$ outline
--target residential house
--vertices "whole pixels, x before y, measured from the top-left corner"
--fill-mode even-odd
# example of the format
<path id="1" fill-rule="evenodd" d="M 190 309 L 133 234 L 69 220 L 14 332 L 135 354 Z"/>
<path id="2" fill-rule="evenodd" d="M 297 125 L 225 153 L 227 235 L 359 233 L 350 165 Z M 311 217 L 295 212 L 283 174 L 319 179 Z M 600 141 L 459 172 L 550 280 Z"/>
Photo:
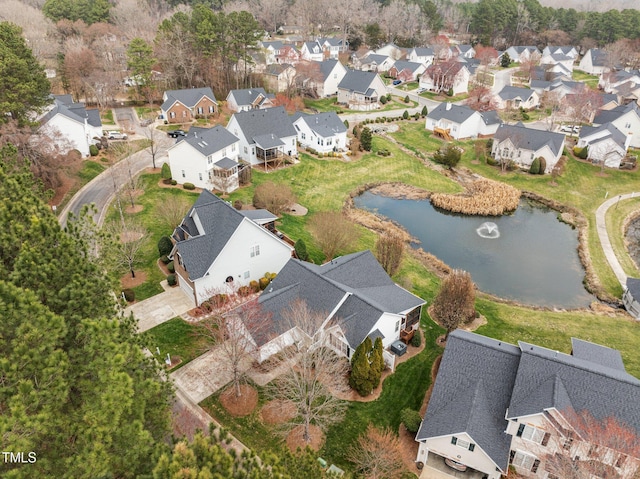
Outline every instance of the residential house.
<path id="1" fill-rule="evenodd" d="M 228 193 L 238 188 L 239 184 L 238 177 L 239 165 L 238 161 L 240 148 L 239 139 L 223 127 L 219 125 L 211 128 L 192 127 L 185 137 L 180 138 L 177 142 L 168 149 L 168 154 L 172 177 L 180 184 L 191 183 L 197 187 L 209 190 L 214 189 Z"/>
<path id="2" fill-rule="evenodd" d="M 550 55 L 555 54 L 560 54 L 568 56 L 575 60 L 578 56 L 578 52 L 576 48 L 572 46 L 555 46 L 549 45 L 544 48 L 542 52 L 542 56 Z"/>
<path id="3" fill-rule="evenodd" d="M 511 465 L 520 476 L 531 478 L 559 478 L 568 476 L 555 468 L 553 459 L 560 455 L 590 478 L 589 467 L 596 460 L 607 465 L 612 477 L 631 479 L 639 470 L 640 458 L 628 455 L 629 450 L 609 444 L 595 444 L 581 429 L 581 413 L 598 421 L 614 420 L 628 428 L 635 434 L 640 434 L 640 402 L 628 399 L 640 396 L 640 381 L 626 372 L 619 351 L 572 337 L 572 353 L 567 354 L 519 341 L 517 346 L 462 330 L 457 330 L 449 335 L 424 418 L 416 436 L 419 446 L 417 459 L 428 471 L 448 460 L 466 466 L 468 473 L 478 472 L 488 479 L 497 479 L 508 473 Z"/>
<path id="4" fill-rule="evenodd" d="M 622 298 L 623 303 L 628 313 L 636 319 L 640 320 L 640 279 L 636 278 L 628 277 L 626 281 L 626 286 Z"/>
<path id="5" fill-rule="evenodd" d="M 619 101 L 618 96 L 614 94 L 600 93 L 600 110 L 610 110 L 620 105 Z"/>
<path id="6" fill-rule="evenodd" d="M 239 211 L 210 192 L 205 190 L 200 195 L 193 206 L 173 233 L 174 248 L 171 254 L 174 264 L 179 287 L 198 305 L 215 294 L 223 294 L 236 291 L 239 286 L 247 285 L 252 281 L 258 281 L 267 272 L 278 273 L 291 257 L 293 248 L 268 229 L 250 218 L 255 212 L 248 215 L 242 214 L 250 212 Z"/>
<path id="7" fill-rule="evenodd" d="M 260 296 L 258 302 L 266 317 L 270 318 L 269 330 L 254 338 L 260 348 L 258 361 L 263 361 L 283 348 L 297 341 L 303 332 L 287 320 L 287 310 L 297 301 L 304 301 L 310 310 L 323 316 L 318 331 L 303 331 L 308 335 L 321 338 L 325 345 L 333 349 L 342 356 L 350 358 L 355 350 L 368 336 L 374 340 L 380 336 L 385 348 L 400 337 L 401 332 L 411 332 L 418 328 L 421 309 L 425 301 L 395 284 L 383 269 L 370 251 L 362 251 L 333 259 L 322 266 L 294 259 L 290 260 Z M 385 361 L 392 367 L 394 360 L 393 355 L 385 351 Z"/>
<path id="8" fill-rule="evenodd" d="M 324 60 L 324 53 L 322 45 L 317 41 L 310 42 L 304 42 L 300 50 L 300 55 L 301 59 L 309 61 L 315 61 L 319 62 Z"/>
<path id="9" fill-rule="evenodd" d="M 214 95 L 210 87 L 197 88 L 178 90 L 169 90 L 164 92 L 163 97 L 163 102 L 161 109 L 163 116 L 169 123 L 183 123 L 192 121 L 198 116 L 209 116 L 215 114 L 218 106 Z"/>
<path id="10" fill-rule="evenodd" d="M 469 87 L 470 72 L 463 63 L 453 60 L 450 61 L 440 62 L 430 65 L 425 71 L 420 78 L 419 87 L 432 91 L 439 92 L 448 92 L 450 89 L 454 95 L 467 92 Z"/>
<path id="11" fill-rule="evenodd" d="M 540 99 L 545 92 L 551 92 L 560 100 L 564 98 L 565 96 L 575 94 L 582 91 L 585 86 L 582 82 L 569 81 L 565 80 L 556 80 L 549 82 L 535 80 L 531 80 L 531 89 L 535 91 Z"/>
<path id="12" fill-rule="evenodd" d="M 299 25 L 283 25 L 279 27 L 278 28 L 278 33 L 286 35 L 293 34 L 302 34 L 307 30 L 303 27 Z"/>
<path id="13" fill-rule="evenodd" d="M 451 47 L 455 52 L 455 56 L 459 56 L 466 59 L 471 59 L 475 58 L 476 52 L 472 45 L 466 44 L 459 45 L 455 45 Z"/>
<path id="14" fill-rule="evenodd" d="M 607 123 L 596 127 L 584 126 L 581 129 L 579 138 L 577 144 L 579 148 L 587 147 L 587 159 L 591 161 L 595 164 L 604 164 L 605 167 L 614 168 L 619 168 L 627 152 L 631 136 L 623 133 L 611 123 Z"/>
<path id="15" fill-rule="evenodd" d="M 95 109 L 86 109 L 84 103 L 75 103 L 70 95 L 53 95 L 53 102 L 49 110 L 39 118 L 39 133 L 47 136 L 51 143 L 65 152 L 76 148 L 84 158 L 90 155 L 90 145 L 95 144 L 95 138 L 103 137 L 102 126 L 99 110 Z"/>
<path id="16" fill-rule="evenodd" d="M 640 71 L 636 70 L 634 71 L 618 70 L 603 74 L 599 82 L 599 87 L 607 93 L 617 93 L 620 85 L 631 84 L 637 87 L 636 88 L 640 87 Z"/>
<path id="17" fill-rule="evenodd" d="M 295 64 L 301 60 L 302 56 L 301 52 L 293 45 L 289 44 L 285 44 L 279 49 L 278 53 L 275 58 L 277 64 Z"/>
<path id="18" fill-rule="evenodd" d="M 389 71 L 389 75 L 394 78 L 401 80 L 404 82 L 416 81 L 424 72 L 426 68 L 425 64 L 401 60 L 397 60 Z"/>
<path id="19" fill-rule="evenodd" d="M 339 54 L 342 53 L 347 52 L 349 44 L 347 40 L 335 37 L 326 37 L 324 38 L 319 38 L 317 41 L 322 47 L 325 57 L 336 60 L 339 58 Z"/>
<path id="20" fill-rule="evenodd" d="M 561 65 L 567 70 L 572 72 L 575 58 L 564 54 L 551 54 L 545 55 L 543 54 L 540 59 L 540 65 Z"/>
<path id="21" fill-rule="evenodd" d="M 317 79 L 312 80 L 316 93 L 320 97 L 325 97 L 335 95 L 338 93 L 338 86 L 348 71 L 338 60 L 332 59 L 328 59 L 316 64 L 319 66 L 319 74 Z"/>
<path id="22" fill-rule="evenodd" d="M 390 56 L 372 53 L 370 53 L 363 58 L 359 60 L 359 70 L 366 71 L 377 72 L 381 73 L 389 71 L 395 62 L 395 60 Z"/>
<path id="23" fill-rule="evenodd" d="M 230 91 L 226 98 L 227 107 L 233 112 L 246 111 L 254 109 L 261 109 L 273 107 L 273 99 L 276 97 L 272 94 L 268 94 L 263 88 L 251 88 L 249 89 L 230 90 Z"/>
<path id="24" fill-rule="evenodd" d="M 263 165 L 265 169 L 270 166 L 278 165 L 292 157 L 297 157 L 297 130 L 293 127 L 291 119 L 282 106 L 261 110 L 253 110 L 234 113 L 227 124 L 227 130 L 240 139 L 239 157 L 253 166 L 258 165 Z"/>
<path id="25" fill-rule="evenodd" d="M 281 40 L 276 40 L 274 41 L 259 41 L 258 46 L 264 51 L 266 64 L 269 65 L 277 62 L 276 57 L 280 54 L 280 50 L 283 48 L 284 44 Z"/>
<path id="26" fill-rule="evenodd" d="M 481 112 L 476 111 L 466 106 L 445 102 L 439 104 L 436 108 L 430 111 L 427 116 L 425 128 L 438 134 L 445 137 L 448 135 L 454 139 L 473 138 L 493 135 L 496 131 L 502 122 L 495 111 Z"/>
<path id="27" fill-rule="evenodd" d="M 290 64 L 285 63 L 281 64 L 268 64 L 263 75 L 265 85 L 269 90 L 277 92 L 286 92 L 295 87 L 296 73 L 296 69 Z"/>
<path id="28" fill-rule="evenodd" d="M 545 159 L 546 165 L 546 172 L 550 172 L 561 157 L 565 143 L 565 135 L 557 133 L 525 127 L 521 122 L 515 125 L 501 124 L 495 134 L 492 149 L 492 156 L 499 162 L 512 161 L 521 168 L 529 169 L 535 158 L 541 157 Z"/>
<path id="29" fill-rule="evenodd" d="M 603 125 L 607 123 L 611 123 L 619 130 L 626 135 L 631 136 L 629 146 L 635 148 L 640 148 L 640 108 L 637 103 L 634 102 L 618 106 L 609 110 L 600 110 L 593 120 L 593 126 Z"/>
<path id="30" fill-rule="evenodd" d="M 594 75 L 601 75 L 610 71 L 611 70 L 609 62 L 609 54 L 605 50 L 592 48 L 588 50 L 580 61 L 579 65 L 579 69 L 587 73 Z"/>
<path id="31" fill-rule="evenodd" d="M 406 49 L 398 46 L 391 42 L 384 45 L 376 50 L 375 49 L 375 54 L 387 56 L 391 57 L 394 61 L 403 58 L 406 54 Z"/>
<path id="32" fill-rule="evenodd" d="M 536 65 L 530 72 L 530 81 L 546 81 L 550 82 L 559 80 L 564 81 L 572 81 L 572 71 L 568 69 L 562 64 L 546 64 L 544 65 Z"/>
<path id="33" fill-rule="evenodd" d="M 408 51 L 407 59 L 412 62 L 424 64 L 427 67 L 433 63 L 434 59 L 434 52 L 432 48 L 428 47 L 416 47 Z"/>
<path id="34" fill-rule="evenodd" d="M 506 85 L 502 89 L 497 95 L 498 107 L 500 109 L 505 109 L 510 108 L 514 109 L 523 108 L 527 110 L 537 107 L 540 103 L 540 99 L 535 90 L 528 88 L 517 87 Z"/>
<path id="35" fill-rule="evenodd" d="M 509 55 L 512 62 L 519 63 L 523 63 L 531 61 L 538 61 L 540 58 L 540 52 L 537 47 L 533 46 L 511 46 L 504 52 Z"/>
<path id="36" fill-rule="evenodd" d="M 374 72 L 366 72 L 354 70 L 347 70 L 347 72 L 342 80 L 338 85 L 338 102 L 347 105 L 349 109 L 358 110 L 371 110 L 380 108 L 379 100 L 382 95 L 386 95 L 386 86 L 378 74 Z"/>
<path id="37" fill-rule="evenodd" d="M 293 118 L 293 125 L 297 132 L 298 143 L 307 148 L 311 148 L 321 153 L 326 153 L 334 151 L 344 151 L 347 147 L 347 129 L 344 123 L 337 115 L 335 111 L 332 111 L 310 115 L 302 113 L 297 113 Z"/>

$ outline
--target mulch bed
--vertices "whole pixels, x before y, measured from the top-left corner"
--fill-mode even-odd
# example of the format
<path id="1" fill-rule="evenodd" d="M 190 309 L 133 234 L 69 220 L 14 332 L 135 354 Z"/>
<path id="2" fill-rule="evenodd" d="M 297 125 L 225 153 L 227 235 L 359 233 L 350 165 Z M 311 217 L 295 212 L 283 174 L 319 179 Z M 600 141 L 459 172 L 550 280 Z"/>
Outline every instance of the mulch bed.
<path id="1" fill-rule="evenodd" d="M 227 412 L 233 416 L 239 417 L 251 414 L 255 409 L 258 403 L 258 393 L 256 389 L 248 385 L 240 385 L 241 396 L 236 398 L 235 391 L 235 387 L 232 385 L 228 387 L 225 391 L 220 394 L 220 402 Z"/>
<path id="2" fill-rule="evenodd" d="M 143 271 L 135 271 L 135 278 L 132 278 L 130 272 L 120 278 L 120 282 L 123 289 L 128 289 L 133 288 L 140 285 L 146 281 L 147 277 L 146 273 Z"/>
<path id="3" fill-rule="evenodd" d="M 312 450 L 317 451 L 321 448 L 324 443 L 325 439 L 324 433 L 322 431 L 317 425 L 309 425 L 309 430 L 311 438 L 311 442 L 307 443 L 303 440 L 304 426 L 301 425 L 296 427 L 287 435 L 286 442 L 288 448 L 294 453 L 299 447 L 302 448 L 309 446 Z"/>
<path id="4" fill-rule="evenodd" d="M 272 400 L 263 406 L 261 413 L 262 421 L 266 424 L 281 424 L 296 417 L 296 410 L 295 406 L 292 402 L 283 400 Z"/>

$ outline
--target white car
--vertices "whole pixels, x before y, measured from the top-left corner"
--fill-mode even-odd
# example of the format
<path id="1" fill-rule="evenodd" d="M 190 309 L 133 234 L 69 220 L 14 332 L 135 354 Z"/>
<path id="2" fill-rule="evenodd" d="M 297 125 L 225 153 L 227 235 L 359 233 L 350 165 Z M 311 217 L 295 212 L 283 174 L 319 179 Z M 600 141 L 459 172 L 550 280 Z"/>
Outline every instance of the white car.
<path id="1" fill-rule="evenodd" d="M 107 138 L 110 140 L 127 140 L 127 135 L 119 131 L 110 131 L 105 133 L 107 133 Z"/>
<path id="2" fill-rule="evenodd" d="M 458 470 L 456 471 L 464 472 L 467 470 L 467 466 L 463 464 L 448 458 L 445 458 L 445 464 L 453 469 Z"/>
<path id="3" fill-rule="evenodd" d="M 426 91 L 426 88 L 420 88 L 418 89 L 417 89 L 415 93 L 419 95 L 420 94 Z"/>

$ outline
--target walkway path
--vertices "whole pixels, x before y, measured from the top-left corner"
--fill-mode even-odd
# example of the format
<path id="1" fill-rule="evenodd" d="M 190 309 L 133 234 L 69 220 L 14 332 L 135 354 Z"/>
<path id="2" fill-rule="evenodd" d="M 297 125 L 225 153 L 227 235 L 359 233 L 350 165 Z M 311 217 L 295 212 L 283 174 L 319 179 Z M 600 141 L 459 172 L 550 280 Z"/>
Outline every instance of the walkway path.
<path id="1" fill-rule="evenodd" d="M 193 303 L 187 295 L 178 287 L 167 287 L 166 280 L 161 283 L 166 292 L 164 292 L 129 306 L 124 310 L 127 316 L 132 313 L 138 321 L 138 331 L 143 332 L 148 330 L 177 316 L 181 316 L 194 307 Z"/>
<path id="2" fill-rule="evenodd" d="M 595 213 L 597 230 L 600 242 L 604 251 L 607 260 L 623 289 L 626 289 L 626 284 L 627 276 L 619 262 L 612 247 L 606 226 L 606 214 L 609 208 L 620 201 L 638 196 L 640 193 L 631 193 L 615 196 L 602 203 Z"/>

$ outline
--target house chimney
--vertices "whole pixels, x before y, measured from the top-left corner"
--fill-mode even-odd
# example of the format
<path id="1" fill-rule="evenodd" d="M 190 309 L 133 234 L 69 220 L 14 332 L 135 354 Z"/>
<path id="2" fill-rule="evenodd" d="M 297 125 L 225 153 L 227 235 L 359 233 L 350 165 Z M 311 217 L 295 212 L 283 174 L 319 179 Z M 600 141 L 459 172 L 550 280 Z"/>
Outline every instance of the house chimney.
<path id="1" fill-rule="evenodd" d="M 452 103 L 448 102 L 446 104 L 446 109 L 447 111 L 451 110 L 451 104 Z"/>

